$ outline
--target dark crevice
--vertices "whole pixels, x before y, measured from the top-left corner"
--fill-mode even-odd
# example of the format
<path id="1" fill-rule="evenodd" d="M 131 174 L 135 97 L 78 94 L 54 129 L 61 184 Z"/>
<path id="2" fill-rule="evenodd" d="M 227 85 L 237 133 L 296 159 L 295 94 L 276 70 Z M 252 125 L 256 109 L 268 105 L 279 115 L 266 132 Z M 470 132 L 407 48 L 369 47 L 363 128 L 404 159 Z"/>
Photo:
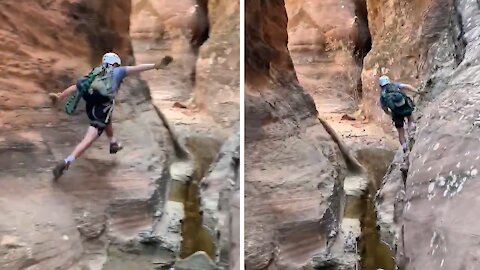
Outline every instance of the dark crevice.
<path id="1" fill-rule="evenodd" d="M 358 28 L 358 38 L 356 41 L 354 51 L 354 56 L 358 66 L 360 67 L 360 76 L 358 76 L 357 87 L 356 85 L 355 93 L 357 101 L 361 100 L 363 93 L 363 86 L 361 78 L 361 72 L 363 68 L 364 57 L 365 58 L 372 48 L 372 39 L 369 27 L 368 16 L 368 12 L 367 7 L 366 0 L 354 0 L 356 21 Z"/>
<path id="2" fill-rule="evenodd" d="M 208 0 L 196 0 L 197 9 L 196 10 L 196 17 L 192 26 L 192 35 L 190 41 L 191 50 L 197 59 L 199 52 L 201 46 L 208 40 L 210 31 L 210 24 L 208 16 Z M 196 65 L 194 65 L 190 76 L 191 84 L 194 88 L 196 81 Z"/>
<path id="3" fill-rule="evenodd" d="M 124 39 L 129 37 L 122 37 L 116 28 L 115 22 L 112 23 L 108 16 L 102 16 L 101 14 L 110 10 L 115 6 L 122 9 L 124 15 L 129 15 L 131 12 L 131 1 L 126 0 L 120 1 L 113 1 L 101 2 L 98 7 L 93 7 L 91 3 L 85 0 L 77 3 L 68 5 L 68 16 L 71 18 L 71 22 L 74 26 L 75 31 L 85 35 L 89 44 L 92 49 L 91 62 L 92 65 L 97 65 L 103 54 L 107 52 L 114 51 L 117 44 L 123 44 Z M 133 54 L 133 48 L 129 42 L 129 44 L 126 49 L 125 55 L 132 56 Z M 128 65 L 133 63 L 124 63 Z M 131 60 L 131 57 L 126 58 Z"/>
<path id="4" fill-rule="evenodd" d="M 372 47 L 372 39 L 371 34 L 369 29 L 368 14 L 366 3 L 366 0 L 354 0 L 355 8 L 356 23 L 358 24 L 359 37 L 355 46 L 354 52 L 356 57 L 357 61 L 363 62 L 364 57 L 369 53 Z"/>
<path id="5" fill-rule="evenodd" d="M 394 152 L 382 149 L 362 149 L 357 151 L 357 155 L 359 160 L 367 170 L 369 178 L 368 186 L 364 193 L 360 199 L 360 212 L 361 233 L 360 240 L 358 244 L 361 268 L 363 270 L 374 270 L 378 269 L 391 270 L 395 270 L 395 255 L 386 243 L 381 240 L 380 228 L 377 224 L 377 213 L 375 205 L 375 195 L 378 191 L 384 177 L 387 173 L 390 165 L 394 157 Z"/>
<path id="6" fill-rule="evenodd" d="M 461 0 L 454 0 L 454 13 L 452 17 L 452 31 L 453 31 L 452 35 L 453 41 L 455 48 L 455 62 L 457 66 L 463 61 L 465 54 L 467 42 L 464 37 L 463 20 L 462 15 L 460 10 Z"/>
<path id="7" fill-rule="evenodd" d="M 181 222 L 181 234 L 182 238 L 179 257 L 186 258 L 198 251 L 203 251 L 207 253 L 212 260 L 216 260 L 216 251 L 217 247 L 212 234 L 207 230 L 203 223 L 203 210 L 201 210 L 200 183 L 203 178 L 208 175 L 210 167 L 218 158 L 222 146 L 222 142 L 213 138 L 197 136 L 199 137 L 192 136 L 186 138 L 185 146 L 192 155 L 195 166 L 195 170 L 190 180 L 183 184 L 184 188 L 181 196 L 184 206 L 184 216 Z"/>
<path id="8" fill-rule="evenodd" d="M 196 19 L 194 28 L 190 42 L 193 51 L 197 53 L 199 49 L 209 37 L 210 25 L 208 15 L 208 0 L 196 0 L 196 4 L 198 5 L 196 15 Z"/>

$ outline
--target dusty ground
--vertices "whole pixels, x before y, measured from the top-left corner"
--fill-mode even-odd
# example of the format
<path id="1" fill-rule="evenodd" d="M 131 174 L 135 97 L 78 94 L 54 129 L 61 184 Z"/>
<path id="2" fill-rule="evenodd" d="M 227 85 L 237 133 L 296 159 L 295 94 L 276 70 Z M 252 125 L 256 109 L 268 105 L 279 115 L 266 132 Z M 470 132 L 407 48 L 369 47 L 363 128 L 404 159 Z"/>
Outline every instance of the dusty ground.
<path id="1" fill-rule="evenodd" d="M 320 115 L 323 116 L 336 132 L 342 137 L 346 144 L 350 146 L 352 150 L 357 150 L 363 148 L 377 148 L 393 150 L 399 147 L 398 134 L 392 123 L 390 132 L 385 131 L 380 125 L 372 121 L 369 122 L 362 120 L 362 117 L 355 118 L 353 113 L 348 113 L 348 110 L 341 112 L 334 110 L 332 111 L 328 110 L 334 106 L 319 112 Z M 349 119 L 347 116 L 354 117 Z"/>

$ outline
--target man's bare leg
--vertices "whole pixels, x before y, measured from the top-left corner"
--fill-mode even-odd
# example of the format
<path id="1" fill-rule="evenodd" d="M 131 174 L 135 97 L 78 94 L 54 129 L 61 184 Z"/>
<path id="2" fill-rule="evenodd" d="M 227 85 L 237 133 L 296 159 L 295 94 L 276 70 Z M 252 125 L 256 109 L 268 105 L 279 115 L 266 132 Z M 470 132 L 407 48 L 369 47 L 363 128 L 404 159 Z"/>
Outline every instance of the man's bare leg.
<path id="1" fill-rule="evenodd" d="M 407 147 L 405 135 L 405 130 L 402 126 L 401 128 L 397 128 L 397 129 L 399 136 L 399 140 L 404 152 L 408 151 L 407 150 Z"/>
<path id="2" fill-rule="evenodd" d="M 113 127 L 111 120 L 106 126 L 105 131 L 105 133 L 108 138 L 110 143 L 116 142 L 116 139 L 114 138 Z"/>
<path id="3" fill-rule="evenodd" d="M 123 146 L 119 143 L 117 141 L 115 137 L 114 138 L 113 127 L 111 120 L 107 125 L 105 129 L 105 133 L 109 140 L 110 144 L 110 153 L 113 154 L 114 154 L 123 149 Z"/>
<path id="4" fill-rule="evenodd" d="M 85 150 L 89 148 L 95 140 L 99 137 L 97 128 L 90 126 L 89 127 L 86 134 L 83 139 L 76 147 L 70 156 L 74 157 L 74 159 L 78 158 L 79 157 L 83 154 Z"/>
<path id="5" fill-rule="evenodd" d="M 54 177 L 55 180 L 59 178 L 68 167 L 74 160 L 82 155 L 85 151 L 85 150 L 89 148 L 95 140 L 99 137 L 97 128 L 90 126 L 89 127 L 84 137 L 81 142 L 77 145 L 73 151 L 66 159 L 62 161 L 57 164 L 53 171 Z"/>

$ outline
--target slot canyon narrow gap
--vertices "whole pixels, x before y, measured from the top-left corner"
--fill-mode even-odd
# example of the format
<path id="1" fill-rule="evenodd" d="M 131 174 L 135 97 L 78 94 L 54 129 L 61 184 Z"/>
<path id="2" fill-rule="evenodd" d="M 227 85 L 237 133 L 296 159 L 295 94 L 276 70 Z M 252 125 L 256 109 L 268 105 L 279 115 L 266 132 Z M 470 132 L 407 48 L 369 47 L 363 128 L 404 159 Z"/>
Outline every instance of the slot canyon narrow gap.
<path id="1" fill-rule="evenodd" d="M 245 269 L 396 269 L 476 269 L 479 263 L 475 244 L 478 227 L 475 217 L 476 194 L 480 151 L 478 143 L 480 117 L 475 109 L 480 103 L 478 72 L 480 11 L 477 1 L 463 0 L 423 0 L 407 2 L 398 0 L 334 1 L 262 1 L 246 0 L 245 117 Z M 399 147 L 398 136 L 390 118 L 379 106 L 378 77 L 386 73 L 393 81 L 413 85 L 420 93 L 407 93 L 416 103 L 414 114 L 417 126 L 410 136 L 409 149 L 405 155 Z"/>
<path id="2" fill-rule="evenodd" d="M 378 270 L 376 269 L 392 270 L 396 270 L 395 254 L 386 243 L 382 242 L 381 237 L 377 223 L 377 210 L 375 204 L 376 195 L 381 185 L 391 163 L 394 157 L 394 152 L 383 149 L 361 149 L 357 151 L 357 158 L 368 171 L 368 181 L 367 186 L 360 198 L 356 198 L 360 206 L 356 209 L 357 215 L 360 214 L 360 219 L 361 235 L 358 242 L 359 248 L 358 252 L 361 258 L 360 263 L 360 269 L 365 270 Z"/>
<path id="3" fill-rule="evenodd" d="M 384 270 L 395 270 L 394 252 L 381 241 L 378 229 L 375 205 L 375 196 L 393 157 L 395 141 L 392 134 L 387 135 L 381 127 L 375 124 L 357 123 L 366 118 L 362 109 L 362 76 L 364 60 L 372 48 L 372 38 L 370 33 L 366 0 L 343 1 L 339 3 L 313 3 L 286 0 L 285 5 L 288 17 L 289 50 L 298 76 L 299 82 L 312 97 L 319 113 L 347 144 L 355 150 L 359 160 L 367 170 L 366 179 L 353 175 L 347 175 L 342 188 L 345 190 L 344 209 L 339 220 L 340 224 L 340 238 L 344 238 L 347 245 L 343 248 L 361 257 L 356 264 L 352 259 L 344 259 L 359 269 L 368 270 L 386 269 Z M 331 253 L 340 252 L 335 250 L 335 244 L 330 248 Z M 388 142 L 382 143 L 382 138 Z"/>
<path id="4" fill-rule="evenodd" d="M 132 0 L 15 1 L 8 0 L 0 2 L 0 46 L 2 58 L 0 68 L 3 72 L 0 82 L 0 164 L 1 207 L 0 212 L 0 268 L 6 270 L 39 269 L 125 270 L 180 269 L 239 269 L 239 161 L 240 157 L 239 104 L 239 1 L 178 0 L 174 1 Z M 115 136 L 125 146 L 121 153 L 109 155 L 107 142 L 103 136 L 72 164 L 58 182 L 51 182 L 51 167 L 80 141 L 88 124 L 82 100 L 73 116 L 66 115 L 62 104 L 52 105 L 48 94 L 62 91 L 100 62 L 107 51 L 118 53 L 124 66 L 157 62 L 168 54 L 175 59 L 167 68 L 130 76 L 125 79 L 115 99 L 115 112 L 112 117 Z M 178 155 L 175 142 L 188 153 L 187 158 Z"/>
<path id="5" fill-rule="evenodd" d="M 175 66 L 176 72 L 163 75 L 157 74 L 150 74 L 144 77 L 149 87 L 153 102 L 158 105 L 165 112 L 165 108 L 172 107 L 173 101 L 182 106 L 190 105 L 191 99 L 195 88 L 196 64 L 201 46 L 207 41 L 209 35 L 208 0 L 183 0 L 173 4 L 157 3 L 150 1 L 133 1 L 134 5 L 131 21 L 133 25 L 131 32 L 134 55 L 137 61 L 142 62 L 158 60 L 167 55 L 171 55 L 179 65 Z M 181 242 L 179 256 L 183 259 L 199 251 L 205 251 L 213 261 L 215 258 L 214 240 L 203 227 L 203 218 L 201 214 L 199 184 L 202 178 L 206 176 L 197 171 L 192 179 L 186 182 L 173 179 L 167 187 L 168 199 L 165 206 L 174 212 L 182 208 L 180 214 Z M 197 142 L 193 150 L 202 149 L 201 144 L 204 143 L 203 151 L 199 153 L 195 151 L 193 158 L 202 167 L 200 172 L 206 172 L 216 156 L 219 152 L 222 138 L 214 144 L 209 142 L 207 137 L 202 140 L 198 138 L 191 138 L 192 135 L 186 135 L 184 140 Z M 188 121 L 191 117 L 178 110 L 167 109 L 166 119 L 174 119 L 175 125 L 192 125 L 199 124 Z M 200 158 L 207 158 L 209 162 L 197 160 Z M 163 5 L 167 5 L 167 9 L 159 7 Z M 202 157 L 206 153 L 209 157 Z M 212 124 L 202 123 L 207 126 Z"/>

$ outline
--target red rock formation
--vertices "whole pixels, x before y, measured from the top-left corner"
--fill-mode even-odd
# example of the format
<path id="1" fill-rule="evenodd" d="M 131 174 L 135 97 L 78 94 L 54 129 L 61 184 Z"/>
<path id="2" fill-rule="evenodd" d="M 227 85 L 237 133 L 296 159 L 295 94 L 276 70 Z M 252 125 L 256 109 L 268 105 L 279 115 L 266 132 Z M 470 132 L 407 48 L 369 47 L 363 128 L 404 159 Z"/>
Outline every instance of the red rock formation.
<path id="1" fill-rule="evenodd" d="M 233 124 L 239 120 L 239 1 L 208 1 L 204 0 L 190 1 L 182 0 L 170 5 L 168 1 L 149 1 L 135 1 L 131 30 L 136 59 L 144 61 L 162 58 L 166 53 L 174 55 L 175 60 L 169 68 L 168 73 L 151 73 L 142 75 L 151 89 L 152 101 L 159 106 L 175 128 L 180 137 L 188 142 L 193 140 L 195 154 L 212 156 L 209 163 L 202 162 L 202 188 L 199 193 L 200 198 L 193 196 L 184 205 L 193 210 L 186 213 L 182 223 L 182 229 L 189 235 L 183 235 L 181 256 L 188 256 L 198 250 L 205 250 L 218 265 L 226 267 L 230 264 L 237 270 L 239 266 L 239 187 L 232 186 L 232 182 L 238 181 L 237 153 L 239 145 L 239 135 L 238 126 L 234 129 Z M 174 102 L 185 102 L 193 92 L 196 98 L 195 102 L 201 110 L 195 113 L 187 109 L 175 108 Z M 195 142 L 201 137 L 208 141 L 214 140 L 218 146 L 213 147 Z M 192 69 L 195 85 L 190 84 L 189 77 Z M 198 215 L 197 205 L 200 200 L 202 215 Z M 195 195 L 199 189 L 193 186 L 189 191 Z M 225 140 L 225 149 L 218 153 L 218 149 Z M 144 24 L 150 15 L 151 24 Z"/>
<path id="2" fill-rule="evenodd" d="M 118 138 L 126 144 L 125 152 L 116 156 L 108 155 L 107 141 L 103 137 L 81 158 L 74 163 L 57 185 L 51 182 L 51 169 L 56 161 L 65 157 L 83 136 L 88 123 L 81 104 L 77 115 L 68 117 L 61 108 L 51 108 L 47 93 L 62 90 L 73 83 L 76 78 L 88 71 L 91 65 L 99 63 L 101 55 L 108 50 L 114 50 L 120 54 L 126 64 L 133 62 L 128 35 L 128 19 L 130 12 L 130 1 L 8 1 L 0 1 L 0 88 L 0 188 L 1 205 L 0 214 L 0 269 L 82 269 L 88 266 L 98 270 L 107 259 L 107 242 L 122 244 L 127 240 L 135 240 L 143 229 L 152 229 L 154 208 L 160 209 L 164 190 L 156 180 L 165 173 L 169 145 L 160 122 L 141 90 L 148 91 L 143 83 L 135 78 L 128 79 L 121 90 L 113 121 Z"/>
<path id="3" fill-rule="evenodd" d="M 288 46 L 292 56 L 300 83 L 314 98 L 317 108 L 321 112 L 330 112 L 338 110 L 350 110 L 355 109 L 356 104 L 361 98 L 361 85 L 359 85 L 362 65 L 362 59 L 370 43 L 367 23 L 362 12 L 365 7 L 361 5 L 361 1 L 350 0 L 346 1 L 308 1 L 288 0 L 286 5 L 289 21 L 288 25 L 289 41 Z"/>
<path id="4" fill-rule="evenodd" d="M 389 75 L 392 80 L 404 82 L 419 87 L 426 81 L 426 77 L 434 65 L 427 62 L 434 57 L 444 58 L 443 53 L 439 52 L 436 46 L 432 47 L 433 43 L 439 38 L 439 33 L 446 29 L 450 29 L 450 24 L 453 19 L 449 13 L 453 6 L 451 1 L 436 1 L 426 0 L 411 2 L 403 2 L 388 0 L 382 1 L 367 1 L 369 26 L 373 42 L 371 51 L 365 59 L 362 77 L 364 97 L 364 106 L 365 112 L 369 118 L 382 124 L 386 127 L 391 128 L 389 117 L 381 109 L 379 105 L 379 97 L 378 78 L 383 74 Z M 450 45 L 445 47 L 451 50 Z"/>
<path id="5" fill-rule="evenodd" d="M 417 116 L 421 116 L 418 130 L 409 160 L 408 174 L 405 180 L 406 186 L 401 186 L 399 170 L 393 170 L 386 178 L 377 203 L 385 238 L 397 251 L 398 263 L 401 269 L 475 269 L 479 258 L 475 242 L 478 229 L 477 222 L 474 218 L 478 172 L 480 153 L 477 146 L 479 133 L 476 121 L 478 116 L 475 110 L 479 103 L 477 69 L 475 65 L 478 57 L 478 23 L 473 23 L 479 20 L 478 4 L 468 1 L 419 1 L 408 3 L 401 1 L 369 1 L 369 15 L 374 43 L 363 77 L 368 87 L 370 114 L 375 120 L 380 118 L 376 111 L 375 96 L 379 94 L 375 89 L 376 77 L 384 66 L 392 77 L 420 86 L 429 94 L 419 105 Z"/>
<path id="6" fill-rule="evenodd" d="M 240 19 L 239 15 L 240 9 L 240 1 L 218 0 L 210 0 L 208 3 L 208 9 L 209 27 L 210 31 L 208 40 L 201 46 L 196 64 L 196 75 L 194 95 L 195 104 L 201 109 L 213 117 L 216 122 L 226 126 L 231 127 L 240 117 L 239 112 L 240 86 L 239 82 L 240 54 Z"/>
<path id="7" fill-rule="evenodd" d="M 335 145 L 316 117 L 317 113 L 312 99 L 298 83 L 287 46 L 287 16 L 283 1 L 260 1 L 247 0 L 245 8 L 246 51 L 245 66 L 246 77 L 245 100 L 245 257 L 246 269 L 296 269 L 315 264 L 312 260 L 318 256 L 330 256 L 328 249 L 335 237 L 334 232 L 338 227 L 341 185 L 345 175 L 345 164 L 339 156 Z"/>

